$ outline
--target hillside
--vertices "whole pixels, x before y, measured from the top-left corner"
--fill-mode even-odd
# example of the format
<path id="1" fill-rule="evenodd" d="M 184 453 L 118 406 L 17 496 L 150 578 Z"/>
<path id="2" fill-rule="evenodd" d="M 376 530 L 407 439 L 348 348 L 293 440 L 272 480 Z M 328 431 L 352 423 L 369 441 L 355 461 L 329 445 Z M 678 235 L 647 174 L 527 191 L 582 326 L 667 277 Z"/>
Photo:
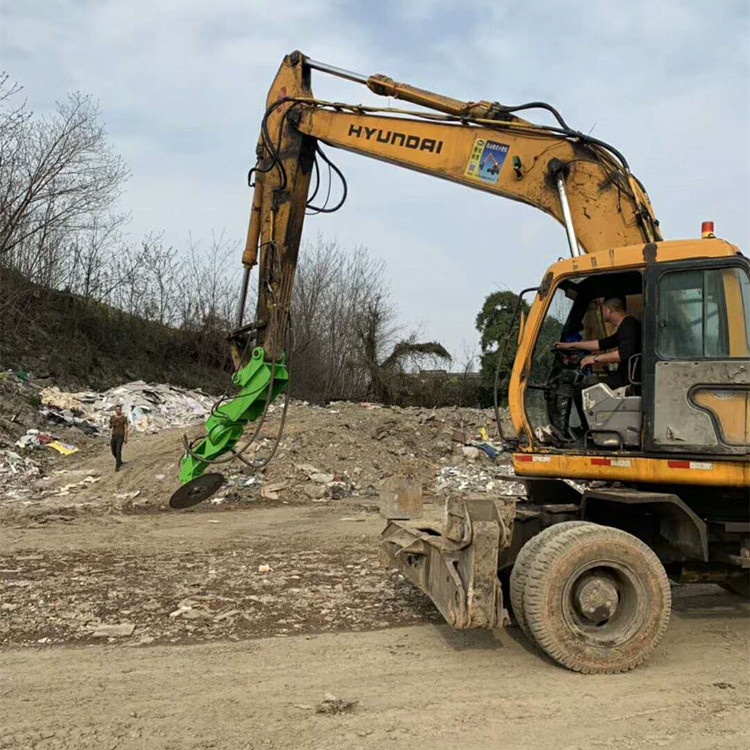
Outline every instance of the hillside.
<path id="1" fill-rule="evenodd" d="M 5 268 L 0 268 L 0 311 L 3 317 L 0 338 L 0 370 L 32 372 L 36 379 L 49 379 L 61 387 L 103 389 L 129 381 L 166 382 L 185 387 L 201 387 L 208 391 L 221 392 L 226 386 L 231 368 L 227 345 L 221 332 L 215 329 L 186 332 L 130 315 L 111 307 L 69 293 L 56 291 L 34 284 Z"/>

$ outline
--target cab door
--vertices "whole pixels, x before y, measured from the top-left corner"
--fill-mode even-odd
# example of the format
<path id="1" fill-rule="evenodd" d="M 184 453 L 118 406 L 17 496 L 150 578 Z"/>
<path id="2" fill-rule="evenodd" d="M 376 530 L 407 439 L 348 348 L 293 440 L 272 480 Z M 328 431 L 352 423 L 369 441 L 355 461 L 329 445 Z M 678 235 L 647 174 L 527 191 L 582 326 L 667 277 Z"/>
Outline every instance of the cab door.
<path id="1" fill-rule="evenodd" d="M 678 452 L 688 454 L 747 454 L 750 450 L 750 266 L 745 258 L 725 259 L 653 264 L 646 273 L 646 300 L 643 353 L 644 357 L 643 386 L 646 450 Z"/>

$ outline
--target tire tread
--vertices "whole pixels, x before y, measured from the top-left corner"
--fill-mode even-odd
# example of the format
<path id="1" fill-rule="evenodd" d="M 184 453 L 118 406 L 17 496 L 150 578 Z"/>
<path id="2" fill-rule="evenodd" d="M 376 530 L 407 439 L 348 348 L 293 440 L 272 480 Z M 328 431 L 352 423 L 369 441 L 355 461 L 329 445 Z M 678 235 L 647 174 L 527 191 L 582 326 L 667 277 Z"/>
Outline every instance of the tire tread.
<path id="1" fill-rule="evenodd" d="M 546 541 L 569 528 L 590 523 L 585 521 L 576 520 L 562 522 L 548 527 L 529 539 L 522 547 L 513 565 L 510 578 L 510 594 L 511 606 L 516 621 L 524 634 L 533 639 L 526 621 L 523 604 L 523 594 L 528 573 L 538 551 Z"/>
<path id="2" fill-rule="evenodd" d="M 527 572 L 523 595 L 523 609 L 526 623 L 538 646 L 556 661 L 572 670 L 588 674 L 597 673 L 609 674 L 629 671 L 643 662 L 657 646 L 667 629 L 671 611 L 671 593 L 668 579 L 663 567 L 653 551 L 635 536 L 616 528 L 589 524 L 569 529 L 549 539 L 538 550 Z M 588 537 L 592 539 L 596 537 L 600 540 L 604 537 L 626 543 L 640 552 L 650 564 L 657 578 L 664 605 L 656 630 L 649 643 L 635 657 L 622 663 L 599 667 L 592 667 L 568 652 L 554 638 L 548 626 L 544 592 L 545 580 L 554 562 Z"/>

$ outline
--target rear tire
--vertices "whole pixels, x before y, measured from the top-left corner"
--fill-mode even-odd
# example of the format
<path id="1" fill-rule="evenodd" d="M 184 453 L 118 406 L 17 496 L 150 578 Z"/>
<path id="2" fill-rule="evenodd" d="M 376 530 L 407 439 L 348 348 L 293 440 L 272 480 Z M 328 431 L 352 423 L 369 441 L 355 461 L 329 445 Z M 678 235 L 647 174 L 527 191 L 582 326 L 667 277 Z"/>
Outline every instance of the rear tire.
<path id="1" fill-rule="evenodd" d="M 514 563 L 510 577 L 510 594 L 511 606 L 515 620 L 526 636 L 532 637 L 527 624 L 523 604 L 523 594 L 528 573 L 536 554 L 544 543 L 558 534 L 572 527 L 584 525 L 588 523 L 584 521 L 569 521 L 552 525 L 530 539 L 522 547 Z"/>
<path id="2" fill-rule="evenodd" d="M 671 608 L 671 592 L 664 568 L 652 550 L 634 536 L 615 528 L 588 524 L 568 529 L 546 541 L 537 552 L 527 573 L 524 591 L 523 609 L 528 627 L 537 643 L 551 658 L 572 670 L 588 674 L 624 672 L 634 668 L 644 661 L 659 643 L 668 626 Z"/>

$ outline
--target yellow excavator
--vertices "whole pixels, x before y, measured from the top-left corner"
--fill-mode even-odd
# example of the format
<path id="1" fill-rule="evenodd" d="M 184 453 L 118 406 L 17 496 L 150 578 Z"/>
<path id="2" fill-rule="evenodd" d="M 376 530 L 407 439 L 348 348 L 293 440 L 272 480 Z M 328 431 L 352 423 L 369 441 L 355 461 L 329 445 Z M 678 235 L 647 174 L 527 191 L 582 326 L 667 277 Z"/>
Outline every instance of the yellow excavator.
<path id="1" fill-rule="evenodd" d="M 668 628 L 671 606 L 670 582 L 713 581 L 747 595 L 750 577 L 750 265 L 738 248 L 714 236 L 712 224 L 705 222 L 700 239 L 665 241 L 646 192 L 617 148 L 570 128 L 558 111 L 544 101 L 511 106 L 488 101 L 462 102 L 377 75 L 365 76 L 321 63 L 295 52 L 285 58 L 269 91 L 258 144 L 250 224 L 242 261 L 245 270 L 232 345 L 237 393 L 216 403 L 202 439 L 186 442 L 179 487 L 169 504 L 185 508 L 209 497 L 224 481 L 220 472 L 206 469 L 236 459 L 256 468 L 266 462 L 246 457 L 273 400 L 289 388 L 290 305 L 305 214 L 338 210 L 346 195 L 346 182 L 322 147 L 339 148 L 534 206 L 555 218 L 565 228 L 570 257 L 552 264 L 537 286 L 521 292 L 516 318 L 518 346 L 507 391 L 514 435 L 500 435 L 527 490 L 523 498 L 483 495 L 449 498 L 436 518 L 397 508 L 391 512 L 381 539 L 381 556 L 427 594 L 453 628 L 494 628 L 509 622 L 509 609 L 525 634 L 558 663 L 582 673 L 621 672 L 637 666 L 652 652 Z M 602 299 L 620 299 L 642 327 L 642 347 L 627 360 L 627 384 L 614 389 L 601 382 L 583 388 L 579 367 L 563 348 L 551 350 L 545 331 L 556 330 L 559 343 L 605 338 L 612 333 L 601 316 Z M 311 88 L 312 71 L 344 78 L 412 108 L 355 105 L 316 99 Z M 345 189 L 335 206 L 320 200 L 323 169 L 340 178 Z M 258 267 L 257 318 L 247 324 L 243 318 L 251 268 Z M 518 114 L 544 110 L 555 125 L 534 124 Z M 530 302 L 528 316 L 520 312 L 522 298 Z"/>

